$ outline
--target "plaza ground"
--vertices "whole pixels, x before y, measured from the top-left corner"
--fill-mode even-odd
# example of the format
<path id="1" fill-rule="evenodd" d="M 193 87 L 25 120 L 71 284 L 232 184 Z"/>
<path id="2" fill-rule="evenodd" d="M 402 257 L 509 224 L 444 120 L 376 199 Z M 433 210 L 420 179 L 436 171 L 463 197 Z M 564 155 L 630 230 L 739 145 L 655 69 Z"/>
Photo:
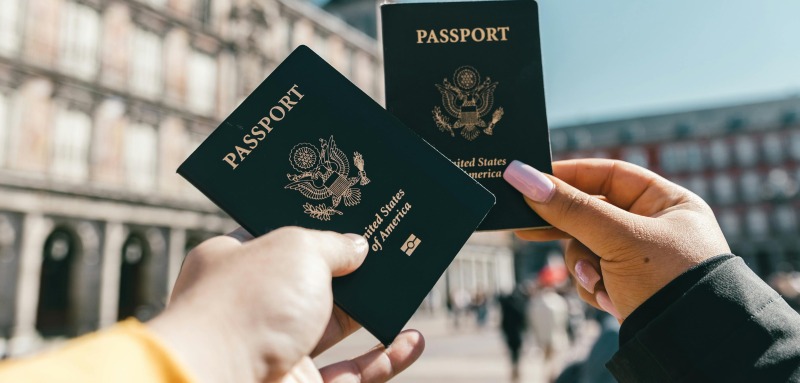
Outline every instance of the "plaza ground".
<path id="1" fill-rule="evenodd" d="M 499 383 L 510 382 L 510 366 L 505 346 L 494 317 L 483 329 L 478 329 L 472 322 L 462 325 L 460 329 L 453 329 L 451 321 L 444 315 L 420 316 L 413 318 L 407 327 L 416 329 L 424 334 L 426 341 L 426 350 L 416 363 L 392 381 L 394 383 Z M 362 329 L 315 360 L 318 366 L 323 366 L 333 362 L 354 357 L 370 349 L 378 343 L 369 333 Z M 533 346 L 527 346 L 521 364 L 522 378 L 520 383 L 547 383 L 546 374 L 541 352 Z M 586 326 L 583 334 L 573 347 L 562 356 L 562 365 L 570 360 L 580 359 L 584 357 L 597 334 L 597 328 L 593 323 Z"/>

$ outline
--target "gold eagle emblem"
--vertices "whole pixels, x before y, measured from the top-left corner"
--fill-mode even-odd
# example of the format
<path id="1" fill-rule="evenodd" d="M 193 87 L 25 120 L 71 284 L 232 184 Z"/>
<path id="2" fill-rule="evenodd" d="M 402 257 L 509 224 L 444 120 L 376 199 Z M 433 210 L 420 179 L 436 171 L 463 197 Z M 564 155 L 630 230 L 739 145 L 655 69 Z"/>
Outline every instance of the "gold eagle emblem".
<path id="1" fill-rule="evenodd" d="M 364 160 L 360 153 L 354 151 L 353 162 L 358 171 L 357 176 L 350 177 L 350 162 L 346 154 L 337 146 L 332 135 L 328 140 L 320 139 L 320 147 L 307 143 L 299 143 L 292 148 L 289 155 L 290 164 L 297 174 L 286 174 L 290 182 L 285 188 L 298 191 L 305 197 L 312 200 L 322 200 L 331 199 L 330 207 L 324 203 L 316 205 L 309 203 L 303 204 L 304 212 L 313 218 L 325 221 L 330 220 L 333 215 L 344 215 L 341 211 L 337 209 L 342 202 L 346 206 L 355 206 L 361 202 L 361 190 L 355 186 L 359 183 L 362 187 L 370 182 L 364 170 Z"/>
<path id="2" fill-rule="evenodd" d="M 491 113 L 494 103 L 494 94 L 499 82 L 493 82 L 489 76 L 482 82 L 479 72 L 471 66 L 462 66 L 455 70 L 451 83 L 446 77 L 441 84 L 434 84 L 441 94 L 443 107 L 448 114 L 457 120 L 451 124 L 448 118 L 442 114 L 441 108 L 437 105 L 433 110 L 433 119 L 440 131 L 448 133 L 454 138 L 456 129 L 461 129 L 461 136 L 470 141 L 475 140 L 482 132 L 487 135 L 492 135 L 495 125 L 500 121 L 504 112 L 502 107 L 498 107 L 494 112 L 488 126 L 483 117 Z"/>

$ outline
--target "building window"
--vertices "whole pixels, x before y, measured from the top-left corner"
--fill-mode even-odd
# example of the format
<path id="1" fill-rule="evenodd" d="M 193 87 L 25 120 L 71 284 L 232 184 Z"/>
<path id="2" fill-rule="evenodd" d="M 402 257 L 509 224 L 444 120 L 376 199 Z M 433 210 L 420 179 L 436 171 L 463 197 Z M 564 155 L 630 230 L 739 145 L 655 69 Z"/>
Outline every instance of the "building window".
<path id="1" fill-rule="evenodd" d="M 628 148 L 624 150 L 621 157 L 625 161 L 645 168 L 649 168 L 649 162 L 648 153 L 646 149 L 636 147 L 638 148 Z"/>
<path id="2" fill-rule="evenodd" d="M 132 60 L 130 68 L 131 72 L 130 85 L 133 91 L 144 96 L 153 97 L 159 94 L 163 90 L 162 67 L 162 51 L 163 53 L 162 41 L 159 36 L 154 33 L 138 28 L 136 28 L 132 34 L 131 53 Z"/>
<path id="3" fill-rule="evenodd" d="M 794 160 L 800 160 L 800 131 L 796 131 L 791 134 L 789 141 L 789 153 Z"/>
<path id="4" fill-rule="evenodd" d="M 62 69 L 82 78 L 90 78 L 98 71 L 98 56 L 97 51 L 100 28 L 100 18 L 98 12 L 91 7 L 73 2 L 65 2 L 61 21 L 60 64 Z"/>
<path id="5" fill-rule="evenodd" d="M 734 183 L 732 179 L 729 175 L 725 174 L 720 174 L 715 177 L 713 182 L 714 196 L 716 201 L 721 204 L 725 204 L 734 202 L 736 197 L 735 192 Z"/>
<path id="6" fill-rule="evenodd" d="M 790 206 L 782 205 L 775 208 L 774 214 L 774 218 L 776 227 L 781 233 L 786 234 L 795 234 L 797 229 L 797 218 L 794 209 Z"/>
<path id="7" fill-rule="evenodd" d="M 91 120 L 88 114 L 72 109 L 61 107 L 56 112 L 55 125 L 53 135 L 53 141 L 50 171 L 54 177 L 72 181 L 85 181 L 88 176 L 88 155 L 91 136 Z"/>
<path id="8" fill-rule="evenodd" d="M 742 199 L 746 202 L 758 202 L 761 198 L 762 190 L 762 186 L 759 175 L 754 171 L 749 171 L 742 175 L 740 180 L 741 186 L 742 195 Z"/>
<path id="9" fill-rule="evenodd" d="M 211 0 L 196 0 L 194 9 L 195 13 L 195 17 L 205 26 L 207 26 L 211 24 L 212 17 Z"/>
<path id="10" fill-rule="evenodd" d="M 591 147 L 592 141 L 592 133 L 587 129 L 583 128 L 581 129 L 577 129 L 573 131 L 569 138 L 569 145 L 571 149 L 575 149 L 579 150 L 586 149 Z"/>
<path id="11" fill-rule="evenodd" d="M 687 184 L 687 188 L 693 192 L 701 198 L 707 201 L 709 197 L 708 188 L 708 184 L 706 181 L 706 179 L 700 176 L 695 176 L 690 179 Z"/>
<path id="12" fill-rule="evenodd" d="M 746 219 L 747 221 L 748 231 L 752 236 L 757 237 L 761 237 L 766 236 L 769 232 L 769 224 L 767 216 L 765 212 L 759 208 L 755 207 L 748 210 Z"/>
<path id="13" fill-rule="evenodd" d="M 687 149 L 686 145 L 676 144 L 666 145 L 661 147 L 660 156 L 661 168 L 668 173 L 675 173 L 683 171 L 687 168 L 688 160 Z"/>
<path id="14" fill-rule="evenodd" d="M 715 140 L 710 143 L 709 150 L 709 154 L 712 165 L 717 169 L 722 169 L 728 167 L 730 164 L 730 153 L 729 146 L 727 142 L 723 140 Z"/>
<path id="15" fill-rule="evenodd" d="M 777 164 L 781 163 L 784 159 L 784 151 L 782 141 L 780 137 L 776 134 L 769 134 L 763 138 L 762 144 L 764 156 L 767 162 L 771 164 Z"/>
<path id="16" fill-rule="evenodd" d="M 188 79 L 192 79 L 188 83 L 188 103 L 191 110 L 198 113 L 209 115 L 214 112 L 216 104 L 217 67 L 216 62 L 212 56 L 195 51 L 190 55 Z"/>
<path id="17" fill-rule="evenodd" d="M 741 223 L 738 215 L 733 211 L 725 211 L 719 215 L 719 220 L 720 226 L 724 234 L 729 239 L 739 237 L 741 234 Z"/>
<path id="18" fill-rule="evenodd" d="M 775 198 L 784 199 L 794 197 L 797 193 L 797 186 L 796 181 L 792 180 L 788 172 L 784 169 L 780 168 L 769 170 L 766 181 L 765 194 L 770 198 Z"/>
<path id="19" fill-rule="evenodd" d="M 157 166 L 157 135 L 155 127 L 146 124 L 138 123 L 134 123 L 127 127 L 125 135 L 125 162 L 128 184 L 135 189 L 142 191 L 151 191 L 155 185 Z"/>
<path id="20" fill-rule="evenodd" d="M 756 145 L 752 137 L 746 136 L 740 136 L 736 141 L 735 145 L 736 151 L 737 161 L 739 165 L 744 167 L 751 166 L 756 164 L 758 160 L 758 153 Z"/>
<path id="21" fill-rule="evenodd" d="M 700 171 L 704 169 L 706 164 L 704 160 L 703 151 L 699 144 L 696 143 L 686 144 L 685 151 L 687 168 L 692 171 Z"/>
<path id="22" fill-rule="evenodd" d="M 24 19 L 22 14 L 23 4 L 23 0 L 0 0 L 0 53 L 15 53 L 19 50 L 21 38 L 22 19 Z"/>

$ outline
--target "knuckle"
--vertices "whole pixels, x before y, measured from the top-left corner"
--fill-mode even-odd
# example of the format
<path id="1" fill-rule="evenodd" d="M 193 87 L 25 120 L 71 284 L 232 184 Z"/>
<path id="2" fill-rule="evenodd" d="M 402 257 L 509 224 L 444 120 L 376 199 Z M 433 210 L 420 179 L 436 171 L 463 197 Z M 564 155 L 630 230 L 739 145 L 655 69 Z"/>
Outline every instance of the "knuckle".
<path id="1" fill-rule="evenodd" d="M 591 203 L 591 196 L 581 193 L 576 193 L 567 197 L 563 202 L 560 207 L 560 213 L 562 217 L 567 217 L 572 218 L 580 215 Z"/>
<path id="2" fill-rule="evenodd" d="M 286 226 L 273 231 L 272 235 L 277 241 L 301 248 L 305 248 L 313 242 L 311 232 L 310 230 L 294 226 Z"/>

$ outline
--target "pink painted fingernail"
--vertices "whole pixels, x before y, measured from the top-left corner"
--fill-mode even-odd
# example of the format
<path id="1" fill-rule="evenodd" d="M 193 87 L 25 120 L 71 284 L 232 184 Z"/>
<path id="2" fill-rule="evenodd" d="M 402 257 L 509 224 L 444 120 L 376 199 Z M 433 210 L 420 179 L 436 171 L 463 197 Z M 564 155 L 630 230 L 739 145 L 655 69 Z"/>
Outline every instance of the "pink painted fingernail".
<path id="1" fill-rule="evenodd" d="M 590 293 L 594 293 L 595 286 L 601 277 L 592 265 L 588 262 L 584 260 L 579 260 L 575 266 L 575 271 L 579 284 L 586 290 Z"/>
<path id="2" fill-rule="evenodd" d="M 546 203 L 551 199 L 555 191 L 555 185 L 551 180 L 538 170 L 530 166 L 519 161 L 514 160 L 509 165 L 503 174 L 503 178 L 516 189 L 535 202 Z"/>
<path id="3" fill-rule="evenodd" d="M 619 320 L 621 316 L 608 295 L 605 291 L 598 291 L 595 296 L 597 302 L 603 310 L 607 312 Z"/>

